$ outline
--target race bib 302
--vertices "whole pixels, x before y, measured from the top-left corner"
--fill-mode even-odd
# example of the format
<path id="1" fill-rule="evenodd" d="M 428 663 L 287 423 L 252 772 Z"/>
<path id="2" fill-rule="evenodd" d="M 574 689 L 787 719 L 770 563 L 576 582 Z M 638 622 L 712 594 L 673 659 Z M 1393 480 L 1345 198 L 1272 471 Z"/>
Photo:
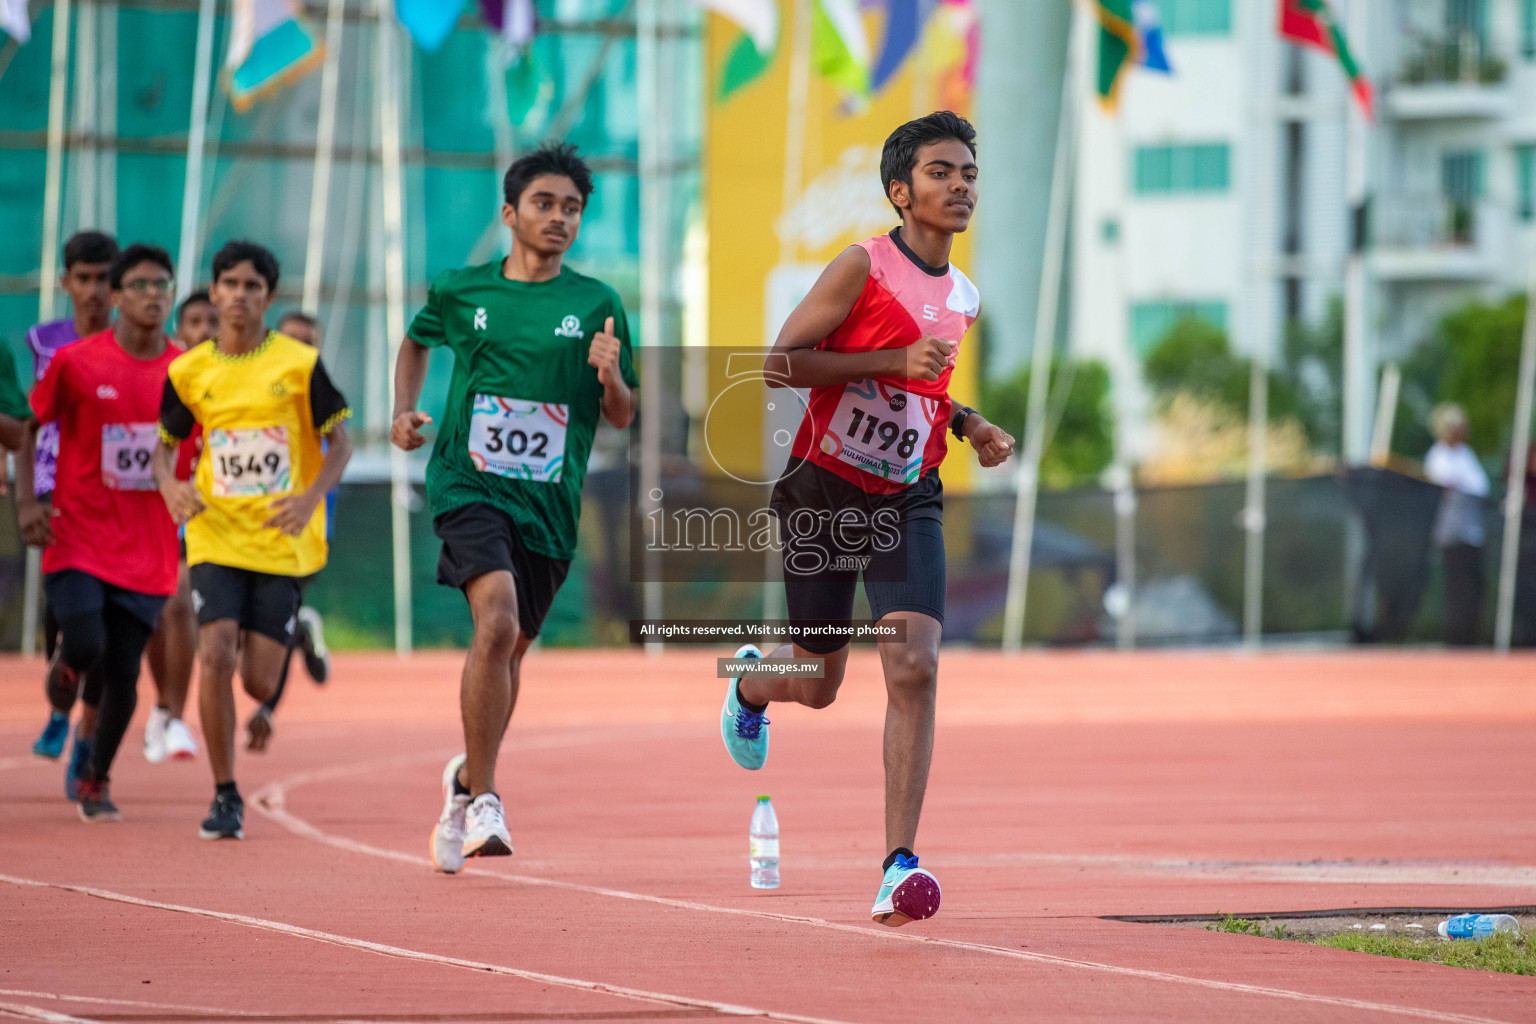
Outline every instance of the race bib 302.
<path id="1" fill-rule="evenodd" d="M 545 403 L 482 394 L 475 396 L 470 425 L 469 454 L 478 470 L 510 478 L 539 482 L 559 482 L 562 475 L 569 407 L 563 404 Z"/>

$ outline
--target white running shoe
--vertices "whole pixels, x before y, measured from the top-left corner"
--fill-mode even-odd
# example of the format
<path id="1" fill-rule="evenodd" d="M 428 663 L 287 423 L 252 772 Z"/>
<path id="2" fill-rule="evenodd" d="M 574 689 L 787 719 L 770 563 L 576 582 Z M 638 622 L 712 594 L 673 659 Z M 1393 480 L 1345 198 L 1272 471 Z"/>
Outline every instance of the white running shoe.
<path id="1" fill-rule="evenodd" d="M 462 847 L 462 856 L 466 858 L 476 856 L 505 856 L 513 854 L 513 850 L 504 817 L 503 805 L 495 793 L 485 793 L 471 801 L 467 809 L 465 838 Z"/>
<path id="2" fill-rule="evenodd" d="M 168 755 L 167 736 L 168 710 L 157 706 L 152 709 L 146 724 L 144 736 L 144 758 L 151 764 L 159 764 L 165 761 Z"/>
<path id="3" fill-rule="evenodd" d="M 465 864 L 464 843 L 466 832 L 466 813 L 470 803 L 470 795 L 455 792 L 454 779 L 467 757 L 461 753 L 450 760 L 443 771 L 442 782 L 444 797 L 444 807 L 438 823 L 434 827 L 431 834 L 430 851 L 433 864 L 441 872 L 449 874 L 457 873 Z"/>
<path id="4" fill-rule="evenodd" d="M 166 757 L 175 760 L 193 760 L 198 752 L 198 746 L 189 728 L 181 718 L 171 718 L 166 721 L 164 729 L 164 744 Z"/>

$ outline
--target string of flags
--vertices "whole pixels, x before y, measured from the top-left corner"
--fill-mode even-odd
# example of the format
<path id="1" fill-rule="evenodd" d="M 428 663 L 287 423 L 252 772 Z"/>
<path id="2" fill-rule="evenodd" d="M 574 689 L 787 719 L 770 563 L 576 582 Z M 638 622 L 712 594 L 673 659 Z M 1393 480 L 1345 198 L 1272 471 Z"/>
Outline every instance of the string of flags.
<path id="1" fill-rule="evenodd" d="M 1108 109 L 1116 108 L 1124 74 L 1133 65 L 1171 75 L 1172 67 L 1165 50 L 1156 0 L 1089 0 L 1098 25 L 1096 86 L 1099 97 Z M 1278 34 L 1287 41 L 1319 50 L 1335 58 L 1348 80 L 1357 103 L 1368 118 L 1373 116 L 1374 96 L 1372 86 L 1350 49 L 1332 0 L 1278 0 Z"/>
<path id="2" fill-rule="evenodd" d="M 979 28 L 973 0 L 811 0 L 811 68 L 820 78 L 834 85 L 851 107 L 858 108 L 890 86 L 932 26 L 939 27 L 943 65 L 950 69 L 938 90 L 946 106 L 966 106 L 974 83 L 979 40 Z M 739 33 L 730 44 L 717 76 L 716 101 L 724 102 L 762 76 L 774 62 L 780 45 L 779 5 L 777 0 L 693 0 L 694 4 L 731 22 Z M 863 12 L 870 10 L 883 13 L 883 34 L 878 46 L 872 44 Z"/>

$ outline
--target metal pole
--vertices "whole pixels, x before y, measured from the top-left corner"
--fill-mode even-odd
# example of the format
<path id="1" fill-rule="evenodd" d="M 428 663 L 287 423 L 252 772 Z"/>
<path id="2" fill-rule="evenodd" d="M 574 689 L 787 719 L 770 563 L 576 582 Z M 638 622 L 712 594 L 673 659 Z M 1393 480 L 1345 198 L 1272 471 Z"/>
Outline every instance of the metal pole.
<path id="1" fill-rule="evenodd" d="M 1128 464 L 1121 462 L 1112 470 L 1115 478 L 1114 505 L 1116 517 L 1116 569 L 1117 581 L 1126 599 L 1124 608 L 1117 623 L 1116 646 L 1122 650 L 1134 649 L 1136 642 L 1136 576 L 1135 515 L 1137 503 L 1133 475 Z"/>
<path id="2" fill-rule="evenodd" d="M 1053 353 L 1075 164 L 1074 153 L 1078 135 L 1076 101 L 1079 53 L 1084 33 L 1084 13 L 1075 6 L 1060 108 L 1046 235 L 1033 344 L 1030 387 L 1026 413 L 1025 449 L 1016 471 L 1016 500 L 1002 643 L 1004 652 L 1017 654 L 1022 644 L 1041 459 L 1043 455 L 1051 357 Z"/>
<path id="3" fill-rule="evenodd" d="M 1369 339 L 1370 289 L 1367 261 L 1368 132 L 1369 126 L 1353 95 L 1346 91 L 1347 144 L 1346 155 L 1346 205 L 1351 243 L 1346 265 L 1343 376 L 1343 454 L 1346 465 L 1359 465 L 1368 457 L 1372 422 L 1371 407 L 1376 376 L 1373 365 L 1374 351 Z M 1367 2 L 1352 0 L 1347 14 L 1350 37 L 1363 49 L 1367 41 Z"/>
<path id="4" fill-rule="evenodd" d="M 321 92 L 305 261 L 301 309 L 312 316 L 318 313 L 322 279 L 330 181 L 333 162 L 339 73 L 339 61 L 343 38 L 345 0 L 328 0 L 325 42 L 326 49 L 322 71 Z"/>
<path id="5" fill-rule="evenodd" d="M 641 366 L 641 393 L 649 397 L 650 408 L 640 415 L 641 514 L 649 514 L 659 508 L 662 494 L 660 468 L 662 389 L 659 346 L 662 342 L 661 286 L 665 216 L 660 164 L 662 142 L 658 123 L 662 109 L 659 85 L 659 0 L 638 0 L 636 7 L 638 100 L 640 120 L 640 176 Z M 658 552 L 648 549 L 643 561 L 646 571 L 641 598 L 646 619 L 660 619 L 663 607 Z M 658 641 L 645 643 L 647 655 L 659 655 L 663 645 Z"/>
<path id="6" fill-rule="evenodd" d="M 1269 344 L 1262 342 L 1256 346 L 1251 363 L 1249 405 L 1249 452 L 1245 506 L 1241 517 L 1245 532 L 1244 613 L 1244 640 L 1247 647 L 1258 648 L 1262 635 L 1262 606 L 1264 537 L 1266 526 L 1267 400 L 1270 361 Z"/>
<path id="7" fill-rule="evenodd" d="M 57 0 L 54 6 L 43 221 L 39 292 L 39 323 L 46 323 L 56 318 L 57 266 L 59 262 L 60 204 L 62 185 L 64 134 L 68 85 L 70 0 Z M 36 654 L 41 580 L 40 567 L 41 549 L 28 547 L 23 596 L 22 655 L 29 658 Z"/>
<path id="8" fill-rule="evenodd" d="M 74 114 L 75 136 L 80 141 L 74 156 L 74 172 L 71 191 L 74 200 L 75 224 L 80 230 L 98 227 L 97 125 L 99 49 L 96 36 L 97 10 L 92 0 L 79 0 L 75 18 L 75 105 Z M 66 208 L 66 223 L 70 219 Z"/>
<path id="9" fill-rule="evenodd" d="M 1370 463 L 1374 466 L 1385 466 L 1390 456 L 1391 439 L 1401 382 L 1400 366 L 1395 362 L 1388 362 L 1382 372 L 1377 403 L 1377 408 L 1370 451 Z"/>
<path id="10" fill-rule="evenodd" d="M 98 4 L 98 18 L 100 22 L 99 81 L 100 96 L 97 159 L 99 180 L 96 223 L 101 230 L 116 235 L 117 215 L 116 191 L 117 187 L 116 161 L 117 139 L 118 48 L 118 26 L 119 10 L 116 2 Z"/>
<path id="11" fill-rule="evenodd" d="M 488 39 L 485 51 L 487 95 L 487 117 L 493 129 L 493 145 L 495 162 L 494 205 L 495 214 L 490 228 L 496 235 L 499 253 L 504 259 L 511 251 L 511 231 L 500 222 L 500 211 L 504 203 L 503 177 L 515 158 L 515 132 L 511 122 L 506 81 L 510 59 L 507 45 L 500 39 Z M 522 59 L 533 59 L 528 52 Z"/>
<path id="12" fill-rule="evenodd" d="M 780 39 L 789 39 L 790 57 L 786 104 L 786 135 L 781 196 L 781 213 L 793 209 L 803 190 L 812 35 L 812 0 L 794 0 L 791 9 L 792 22 L 787 31 L 781 31 Z M 764 619 L 776 619 L 787 613 L 781 584 L 774 579 L 782 557 L 777 545 L 771 545 L 764 551 L 762 603 Z M 795 231 L 780 234 L 778 265 L 786 267 L 799 261 L 799 235 Z M 771 345 L 775 339 L 764 338 L 765 348 Z M 782 530 L 777 533 L 782 544 Z"/>
<path id="13" fill-rule="evenodd" d="M 389 348 L 388 366 L 393 366 L 406 331 L 403 220 L 403 185 L 401 163 L 401 135 L 396 30 L 392 0 L 377 0 L 378 27 L 377 45 L 379 114 L 380 118 L 386 307 L 386 344 Z M 408 464 L 405 452 L 391 445 L 391 511 L 396 654 L 404 660 L 412 650 L 412 598 Z M 390 408 L 394 401 L 394 374 L 386 372 Z"/>
<path id="14" fill-rule="evenodd" d="M 200 215 L 209 97 L 211 87 L 216 0 L 200 0 L 184 186 L 180 238 L 177 261 L 177 302 L 184 300 L 192 292 L 197 275 L 195 269 L 200 257 Z"/>
<path id="15" fill-rule="evenodd" d="M 1517 568 L 1527 480 L 1528 450 L 1530 444 L 1533 392 L 1536 388 L 1536 253 L 1533 253 L 1527 293 L 1527 306 L 1525 315 L 1508 477 L 1495 628 L 1495 650 L 1507 654 L 1511 643 Z"/>

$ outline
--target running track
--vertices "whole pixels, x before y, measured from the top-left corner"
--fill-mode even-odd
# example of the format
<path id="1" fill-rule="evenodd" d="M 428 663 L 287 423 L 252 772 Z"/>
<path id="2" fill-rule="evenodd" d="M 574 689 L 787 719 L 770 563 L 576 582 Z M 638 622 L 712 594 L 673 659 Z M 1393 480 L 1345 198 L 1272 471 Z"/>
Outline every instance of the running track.
<path id="1" fill-rule="evenodd" d="M 239 760 L 248 813 L 244 843 L 205 843 L 195 833 L 212 791 L 205 761 L 150 767 L 139 754 L 136 721 L 113 781 L 124 823 L 88 827 L 62 799 L 59 767 L 26 754 L 42 712 L 40 662 L 0 661 L 0 1019 L 123 1021 L 684 1021 L 752 1015 L 783 1021 L 1536 1021 L 1536 982 L 1247 937 L 1102 920 L 1100 916 L 1376 906 L 1536 904 L 1536 659 L 1434 654 L 1034 654 L 1015 659 L 946 651 L 936 758 L 919 851 L 946 887 L 940 917 L 896 931 L 869 923 L 881 849 L 880 687 L 872 654 L 857 656 L 839 703 L 823 712 L 775 706 L 771 761 L 756 775 L 734 768 L 719 745 L 713 651 L 651 658 L 628 652 L 534 652 L 499 776 L 518 854 L 451 878 L 432 873 L 426 857 L 442 762 L 457 745 L 457 654 L 343 656 L 325 690 L 298 679 L 279 717 L 271 753 Z M 782 822 L 784 887 L 764 894 L 747 887 L 746 825 L 756 792 L 772 792 Z"/>

